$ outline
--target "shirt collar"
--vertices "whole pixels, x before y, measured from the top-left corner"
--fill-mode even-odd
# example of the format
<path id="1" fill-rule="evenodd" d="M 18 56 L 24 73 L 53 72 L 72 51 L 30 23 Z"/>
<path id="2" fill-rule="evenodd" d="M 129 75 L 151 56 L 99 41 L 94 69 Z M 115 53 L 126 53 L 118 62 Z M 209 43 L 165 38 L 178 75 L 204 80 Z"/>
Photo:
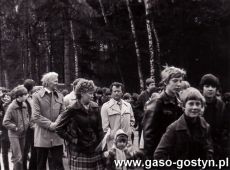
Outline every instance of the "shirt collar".
<path id="1" fill-rule="evenodd" d="M 45 91 L 49 94 L 52 93 L 49 89 L 45 87 L 45 89 L 44 87 Z"/>

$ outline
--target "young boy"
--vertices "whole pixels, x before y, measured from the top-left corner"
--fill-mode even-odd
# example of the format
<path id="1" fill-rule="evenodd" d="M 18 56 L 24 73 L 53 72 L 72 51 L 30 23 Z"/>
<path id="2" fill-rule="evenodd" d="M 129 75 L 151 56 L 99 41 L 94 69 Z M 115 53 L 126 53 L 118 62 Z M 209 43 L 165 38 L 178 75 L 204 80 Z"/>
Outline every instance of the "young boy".
<path id="1" fill-rule="evenodd" d="M 205 121 L 203 117 L 201 116 L 204 109 L 205 101 L 204 97 L 201 94 L 197 89 L 191 87 L 183 91 L 181 97 L 183 104 L 183 108 L 184 112 L 182 116 L 168 127 L 161 140 L 154 154 L 154 159 L 160 160 L 164 160 L 169 159 L 174 161 L 179 160 L 195 160 L 199 159 L 206 160 L 212 159 L 213 154 L 213 150 L 211 137 L 209 132 L 210 128 L 209 124 Z"/>
<path id="2" fill-rule="evenodd" d="M 3 122 L 3 126 L 5 126 L 8 130 L 9 138 L 11 146 L 12 154 L 13 169 L 16 170 L 22 170 L 23 168 L 22 160 L 25 143 L 26 132 L 28 128 L 29 124 L 29 118 L 27 106 L 25 103 L 26 98 L 27 100 L 28 94 L 27 90 L 24 86 L 20 85 L 13 89 L 14 94 L 15 98 L 9 106 L 4 117 Z"/>

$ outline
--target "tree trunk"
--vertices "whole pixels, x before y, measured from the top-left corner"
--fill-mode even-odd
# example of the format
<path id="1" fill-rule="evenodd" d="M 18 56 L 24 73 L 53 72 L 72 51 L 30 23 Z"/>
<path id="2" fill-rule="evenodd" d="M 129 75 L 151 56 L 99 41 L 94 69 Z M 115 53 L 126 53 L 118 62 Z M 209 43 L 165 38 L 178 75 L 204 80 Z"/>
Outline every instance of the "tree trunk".
<path id="1" fill-rule="evenodd" d="M 146 19 L 146 24 L 148 36 L 149 49 L 150 55 L 150 77 L 155 81 L 153 82 L 157 82 L 155 80 L 155 69 L 154 64 L 155 56 L 154 58 L 155 53 L 154 52 L 154 48 L 152 34 L 151 26 L 150 22 L 150 18 L 147 16 L 149 16 L 148 3 L 147 5 L 146 0 L 144 1 L 145 5 Z"/>
<path id="2" fill-rule="evenodd" d="M 99 2 L 102 14 L 103 17 L 106 25 L 108 25 L 108 20 L 105 14 L 104 6 L 103 5 L 102 0 L 99 0 Z"/>
<path id="3" fill-rule="evenodd" d="M 161 64 L 160 59 L 161 56 L 160 53 L 161 55 L 160 50 L 160 44 L 158 36 L 154 23 L 153 19 L 151 23 L 153 31 L 156 43 L 157 56 L 156 54 L 155 59 L 155 77 L 158 83 L 160 80 Z"/>
<path id="4" fill-rule="evenodd" d="M 69 21 L 70 23 L 70 28 L 71 36 L 73 44 L 74 54 L 75 69 L 75 78 L 78 78 L 79 76 L 79 71 L 78 56 L 77 45 L 74 32 L 73 24 L 71 20 Z"/>
<path id="5" fill-rule="evenodd" d="M 126 0 L 127 9 L 128 9 L 129 16 L 131 27 L 131 29 L 134 41 L 136 51 L 137 61 L 138 74 L 140 82 L 140 90 L 144 90 L 144 84 L 142 71 L 141 66 L 141 60 L 140 51 L 136 35 L 136 33 L 133 17 L 132 11 L 130 7 L 129 0 Z"/>
<path id="6" fill-rule="evenodd" d="M 8 74 L 6 69 L 3 70 L 4 80 L 5 86 L 8 90 L 9 88 L 9 83 Z"/>
<path id="7" fill-rule="evenodd" d="M 46 67 L 45 65 L 46 69 L 46 72 L 49 72 L 50 70 L 50 57 L 51 51 L 50 42 L 48 37 L 47 26 L 46 22 L 45 21 L 43 25 L 44 31 L 45 45 L 46 51 L 45 55 Z"/>
<path id="8" fill-rule="evenodd" d="M 1 22 L 0 27 L 0 86 L 3 86 L 3 62 L 4 58 L 3 60 L 2 49 L 2 19 L 0 15 L 0 24 Z"/>
<path id="9" fill-rule="evenodd" d="M 158 1 L 144 0 L 146 15 L 146 21 L 148 34 L 149 38 L 149 42 L 150 56 L 150 74 L 153 79 L 154 77 L 155 82 L 159 79 L 160 75 L 160 44 L 158 36 L 157 31 L 154 24 L 153 13 L 151 10 L 154 4 L 156 5 Z M 150 34 L 151 32 L 151 36 L 152 42 L 150 42 Z M 152 33 L 153 32 L 155 42 L 153 39 Z M 154 47 L 156 47 L 156 50 L 154 54 L 154 51 Z M 157 43 L 154 45 L 153 41 L 154 42 Z M 153 53 L 150 51 L 153 50 Z M 150 47 L 151 46 L 152 44 L 152 47 Z"/>
<path id="10" fill-rule="evenodd" d="M 65 84 L 69 85 L 70 83 L 70 64 L 69 60 L 70 56 L 70 42 L 67 35 L 66 37 L 65 35 L 64 40 L 64 80 Z"/>

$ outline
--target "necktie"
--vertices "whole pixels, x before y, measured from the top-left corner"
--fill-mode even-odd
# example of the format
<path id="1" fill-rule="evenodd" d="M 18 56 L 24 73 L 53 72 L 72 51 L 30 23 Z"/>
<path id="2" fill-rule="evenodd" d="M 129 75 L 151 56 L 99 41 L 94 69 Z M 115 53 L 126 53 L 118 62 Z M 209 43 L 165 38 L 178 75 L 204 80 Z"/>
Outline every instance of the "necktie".
<path id="1" fill-rule="evenodd" d="M 117 102 L 118 105 L 121 111 L 122 108 L 122 104 L 120 100 L 119 102 Z"/>

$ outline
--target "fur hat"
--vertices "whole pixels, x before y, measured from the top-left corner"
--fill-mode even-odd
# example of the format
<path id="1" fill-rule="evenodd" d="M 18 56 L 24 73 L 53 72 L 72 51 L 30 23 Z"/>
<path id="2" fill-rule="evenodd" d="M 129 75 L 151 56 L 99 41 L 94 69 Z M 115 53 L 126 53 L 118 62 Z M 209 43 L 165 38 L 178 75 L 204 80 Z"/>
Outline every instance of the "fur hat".
<path id="1" fill-rule="evenodd" d="M 218 78 L 212 74 L 206 74 L 201 78 L 200 83 L 200 85 L 201 89 L 202 89 L 204 85 L 211 85 L 217 88 L 221 87 L 220 86 L 220 83 Z"/>

